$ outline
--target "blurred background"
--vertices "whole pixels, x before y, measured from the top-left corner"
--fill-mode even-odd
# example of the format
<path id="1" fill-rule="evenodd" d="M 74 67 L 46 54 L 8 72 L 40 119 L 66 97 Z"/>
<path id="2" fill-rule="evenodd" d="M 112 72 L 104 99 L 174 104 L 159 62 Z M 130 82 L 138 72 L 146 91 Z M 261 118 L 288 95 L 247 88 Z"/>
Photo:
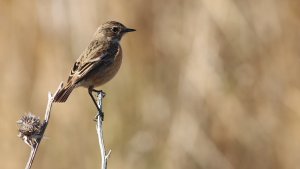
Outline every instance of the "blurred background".
<path id="1" fill-rule="evenodd" d="M 139 31 L 126 35 L 122 40 L 124 59 L 120 72 L 112 81 L 101 87 L 107 94 L 104 101 L 104 110 L 105 114 L 104 129 L 106 147 L 113 150 L 107 168 L 174 169 L 298 169 L 300 164 L 300 35 L 300 1 L 288 0 L 213 0 L 153 0 L 149 1 L 135 0 L 131 1 L 111 0 L 30 0 L 0 0 L 0 93 L 0 161 L 2 169 L 15 169 L 24 168 L 29 154 L 29 147 L 18 138 L 16 121 L 25 113 L 32 112 L 43 119 L 48 91 L 54 92 L 61 81 L 65 81 L 74 62 L 88 44 L 94 32 L 99 25 L 109 20 L 119 21 Z M 100 168 L 100 155 L 97 142 L 94 118 L 96 110 L 85 88 L 74 90 L 66 104 L 54 104 L 50 122 L 34 163 L 32 168 L 49 169 L 84 169 Z"/>

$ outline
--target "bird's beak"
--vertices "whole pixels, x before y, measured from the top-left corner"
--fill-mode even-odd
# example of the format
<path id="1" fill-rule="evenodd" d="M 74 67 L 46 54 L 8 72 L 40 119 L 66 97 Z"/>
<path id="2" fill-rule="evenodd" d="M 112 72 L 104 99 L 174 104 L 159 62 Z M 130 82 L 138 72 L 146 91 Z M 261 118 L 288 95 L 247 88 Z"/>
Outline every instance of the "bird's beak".
<path id="1" fill-rule="evenodd" d="M 127 28 L 124 30 L 123 31 L 124 33 L 136 31 L 135 29 Z"/>

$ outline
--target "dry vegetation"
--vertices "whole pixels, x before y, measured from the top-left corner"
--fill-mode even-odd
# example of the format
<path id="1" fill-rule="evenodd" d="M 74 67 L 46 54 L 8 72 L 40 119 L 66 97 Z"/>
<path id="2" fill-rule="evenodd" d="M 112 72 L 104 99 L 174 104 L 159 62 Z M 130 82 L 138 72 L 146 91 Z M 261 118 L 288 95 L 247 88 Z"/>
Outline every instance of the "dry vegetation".
<path id="1" fill-rule="evenodd" d="M 0 91 L 0 130 L 1 134 L 0 149 L 0 168 L 9 169 L 23 168 L 26 161 L 29 150 L 18 137 L 15 122 L 23 112 L 30 111 L 42 116 L 47 100 L 47 91 L 54 91 L 61 80 L 65 81 L 73 62 L 85 47 L 98 25 L 108 20 L 116 20 L 139 30 L 123 38 L 124 63 L 118 76 L 102 88 L 108 94 L 104 101 L 105 123 L 105 140 L 107 148 L 112 150 L 108 168 L 115 169 L 184 169 L 298 169 L 300 164 L 300 1 L 291 0 L 166 0 L 138 0 L 130 1 L 112 0 L 108 1 L 92 0 L 0 0 Z M 93 119 L 96 110 L 85 89 L 78 89 L 72 93 L 67 103 L 54 105 L 51 122 L 45 134 L 48 139 L 42 142 L 33 168 L 51 169 L 56 168 L 90 169 L 99 167 L 99 152 Z"/>

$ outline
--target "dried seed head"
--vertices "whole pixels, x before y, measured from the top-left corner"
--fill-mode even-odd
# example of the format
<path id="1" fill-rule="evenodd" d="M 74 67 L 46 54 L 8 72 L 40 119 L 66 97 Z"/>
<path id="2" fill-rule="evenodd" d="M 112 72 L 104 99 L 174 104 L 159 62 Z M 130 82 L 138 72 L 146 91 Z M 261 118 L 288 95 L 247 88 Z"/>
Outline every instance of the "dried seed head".
<path id="1" fill-rule="evenodd" d="M 28 114 L 23 116 L 17 121 L 19 134 L 18 136 L 27 144 L 30 146 L 33 146 L 36 142 L 37 138 L 39 138 L 40 137 L 42 125 L 40 121 L 39 117 L 36 116 L 30 113 Z"/>

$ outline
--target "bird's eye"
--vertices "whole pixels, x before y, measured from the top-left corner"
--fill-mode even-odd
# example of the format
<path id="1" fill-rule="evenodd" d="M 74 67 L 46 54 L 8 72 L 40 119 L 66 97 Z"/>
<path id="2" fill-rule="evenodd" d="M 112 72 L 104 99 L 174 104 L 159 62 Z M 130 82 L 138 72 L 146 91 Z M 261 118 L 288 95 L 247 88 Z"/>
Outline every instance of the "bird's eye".
<path id="1" fill-rule="evenodd" d="M 119 32 L 119 28 L 117 27 L 112 27 L 112 31 L 115 33 L 118 33 Z"/>

